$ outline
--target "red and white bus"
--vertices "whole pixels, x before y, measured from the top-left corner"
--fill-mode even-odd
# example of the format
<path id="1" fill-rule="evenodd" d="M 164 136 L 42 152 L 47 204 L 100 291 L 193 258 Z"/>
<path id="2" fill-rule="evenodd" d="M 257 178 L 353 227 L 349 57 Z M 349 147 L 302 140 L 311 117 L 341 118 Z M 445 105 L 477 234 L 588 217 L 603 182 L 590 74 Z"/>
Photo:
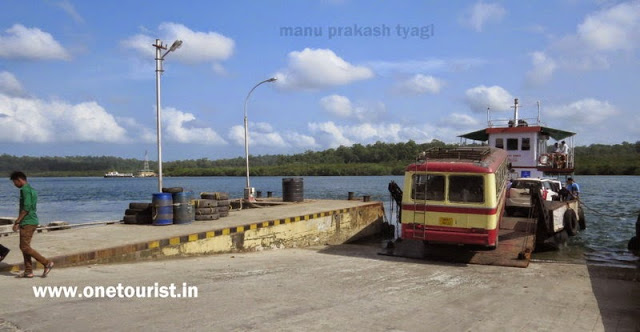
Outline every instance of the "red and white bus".
<path id="1" fill-rule="evenodd" d="M 433 148 L 421 154 L 417 162 L 408 166 L 405 173 L 401 215 L 401 238 L 406 239 L 418 239 L 430 242 L 479 245 L 496 248 L 498 244 L 498 232 L 505 205 L 505 198 L 508 176 L 508 162 L 506 150 L 488 147 Z"/>

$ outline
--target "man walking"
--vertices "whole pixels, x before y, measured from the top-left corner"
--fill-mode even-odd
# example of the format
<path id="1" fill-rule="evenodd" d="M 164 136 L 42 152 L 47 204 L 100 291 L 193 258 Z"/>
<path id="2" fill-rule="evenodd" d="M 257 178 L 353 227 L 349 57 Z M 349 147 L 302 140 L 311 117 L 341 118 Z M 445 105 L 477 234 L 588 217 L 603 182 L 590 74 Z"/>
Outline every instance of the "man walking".
<path id="1" fill-rule="evenodd" d="M 13 232 L 20 230 L 20 250 L 22 251 L 24 259 L 24 272 L 18 276 L 26 278 L 33 278 L 32 256 L 45 267 L 42 277 L 46 277 L 55 264 L 41 255 L 30 246 L 31 240 L 35 231 L 39 223 L 37 215 L 37 193 L 30 185 L 27 181 L 26 175 L 22 172 L 13 172 L 10 177 L 16 187 L 20 189 L 20 193 L 19 214 L 13 226 Z"/>

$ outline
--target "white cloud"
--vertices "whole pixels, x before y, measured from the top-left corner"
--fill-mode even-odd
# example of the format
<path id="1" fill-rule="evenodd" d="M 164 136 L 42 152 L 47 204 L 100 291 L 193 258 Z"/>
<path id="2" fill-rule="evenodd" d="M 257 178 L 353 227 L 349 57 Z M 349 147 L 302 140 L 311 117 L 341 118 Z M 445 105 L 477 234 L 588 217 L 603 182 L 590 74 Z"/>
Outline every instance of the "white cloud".
<path id="1" fill-rule="evenodd" d="M 465 130 L 470 129 L 477 129 L 480 125 L 479 121 L 471 116 L 465 114 L 453 113 L 442 119 L 439 122 L 442 127 L 449 127 L 455 129 Z"/>
<path id="2" fill-rule="evenodd" d="M 321 142 L 323 146 L 334 148 L 341 146 L 349 146 L 353 144 L 353 142 L 344 136 L 343 131 L 331 121 L 327 122 L 321 123 L 309 123 L 308 126 L 309 129 L 312 134 L 316 135 L 316 140 Z"/>
<path id="3" fill-rule="evenodd" d="M 340 118 L 349 119 L 355 119 L 359 121 L 373 121 L 386 112 L 386 108 L 385 104 L 381 102 L 377 102 L 365 104 L 360 103 L 354 106 L 347 97 L 335 94 L 329 96 L 323 97 L 320 101 L 321 106 L 328 112 Z"/>
<path id="4" fill-rule="evenodd" d="M 407 93 L 416 94 L 427 94 L 425 93 L 438 94 L 445 83 L 442 80 L 429 75 L 417 74 L 412 77 L 400 83 L 396 88 L 398 91 Z"/>
<path id="5" fill-rule="evenodd" d="M 257 123 L 249 123 L 248 137 L 250 146 L 259 146 L 273 148 L 286 148 L 290 147 L 307 148 L 314 148 L 318 146 L 313 137 L 293 132 L 287 133 L 284 138 L 277 132 L 275 130 L 272 125 L 262 122 Z M 228 138 L 237 145 L 244 145 L 244 126 L 237 125 L 230 128 L 228 135 Z"/>
<path id="6" fill-rule="evenodd" d="M 192 64 L 208 62 L 214 62 L 213 70 L 219 73 L 222 69 L 219 61 L 228 59 L 233 53 L 235 45 L 234 40 L 219 33 L 210 31 L 206 32 L 194 31 L 181 24 L 169 22 L 164 22 L 159 25 L 158 30 L 161 39 L 164 43 L 168 43 L 168 48 L 176 40 L 183 40 L 182 47 L 171 54 L 171 58 L 184 63 Z M 138 34 L 125 39 L 121 43 L 124 47 L 134 49 L 141 55 L 152 58 L 155 56 L 155 48 L 150 45 L 155 44 L 155 38 L 145 34 Z"/>
<path id="7" fill-rule="evenodd" d="M 597 51 L 607 51 L 628 50 L 638 47 L 640 40 L 640 1 L 632 1 L 619 4 L 587 16 L 583 22 L 577 28 L 577 36 L 590 48 Z"/>
<path id="8" fill-rule="evenodd" d="M 461 19 L 462 24 L 471 28 L 478 32 L 481 32 L 485 24 L 492 22 L 498 22 L 506 15 L 506 11 L 500 4 L 494 3 L 485 3 L 482 1 L 478 1 L 470 8 L 466 12 Z"/>
<path id="9" fill-rule="evenodd" d="M 25 91 L 21 84 L 12 73 L 3 70 L 0 74 L 0 93 L 4 93 L 10 95 L 17 96 L 24 95 Z"/>
<path id="10" fill-rule="evenodd" d="M 20 24 L 15 24 L 10 28 L 5 30 L 5 34 L 0 35 L 0 57 L 20 59 L 41 60 L 69 60 L 72 56 L 54 39 L 52 35 L 37 28 L 28 28 Z"/>
<path id="11" fill-rule="evenodd" d="M 477 67 L 485 64 L 487 61 L 480 58 L 432 58 L 431 59 L 419 60 L 389 61 L 372 61 L 366 62 L 366 66 L 372 68 L 378 75 L 386 75 L 393 73 L 412 74 L 416 72 L 439 72 L 446 71 L 459 72 L 468 70 L 473 67 Z"/>
<path id="12" fill-rule="evenodd" d="M 60 8 L 64 11 L 77 22 L 80 23 L 84 23 L 84 18 L 77 12 L 75 8 L 68 0 L 66 0 L 59 2 L 55 3 L 56 6 Z"/>
<path id="13" fill-rule="evenodd" d="M 346 118 L 352 116 L 353 109 L 350 101 L 347 97 L 339 95 L 333 95 L 323 97 L 320 102 L 324 109 L 330 113 L 339 117 Z"/>
<path id="14" fill-rule="evenodd" d="M 191 113 L 186 113 L 170 107 L 162 109 L 163 132 L 165 132 L 168 138 L 180 143 L 191 143 L 207 145 L 219 145 L 226 144 L 226 141 L 221 137 L 211 128 L 200 128 L 186 125 L 196 120 L 196 117 Z"/>
<path id="15" fill-rule="evenodd" d="M 39 143 L 60 142 L 90 142 L 123 143 L 128 141 L 125 130 L 117 123 L 116 119 L 103 108 L 95 102 L 86 102 L 74 105 L 61 101 L 48 101 L 32 98 L 12 97 L 0 93 L 0 142 L 35 142 Z"/>
<path id="16" fill-rule="evenodd" d="M 305 148 L 309 149 L 314 148 L 318 148 L 319 146 L 316 141 L 314 137 L 302 134 L 296 133 L 290 133 L 285 135 L 286 139 L 292 146 L 300 148 Z"/>
<path id="17" fill-rule="evenodd" d="M 130 132 L 136 133 L 135 142 L 153 143 L 157 142 L 157 135 L 156 131 L 142 125 L 137 122 L 134 118 L 126 117 L 116 117 L 116 121 L 121 125 L 126 128 L 130 130 Z"/>
<path id="18" fill-rule="evenodd" d="M 488 106 L 493 111 L 505 111 L 510 109 L 510 107 L 513 103 L 514 97 L 506 90 L 499 86 L 494 86 L 488 87 L 484 85 L 481 85 L 467 90 L 465 94 L 465 101 L 469 106 L 473 112 L 485 112 Z"/>
<path id="19" fill-rule="evenodd" d="M 584 71 L 607 69 L 620 53 L 635 50 L 640 47 L 640 1 L 635 0 L 616 4 L 594 12 L 586 16 L 584 20 L 576 27 L 576 32 L 557 39 L 549 45 L 544 52 L 535 52 L 532 56 L 533 67 L 527 77 L 527 83 L 541 83 L 550 79 L 553 74 L 560 69 Z"/>
<path id="20" fill-rule="evenodd" d="M 552 106 L 547 108 L 544 112 L 546 117 L 554 119 L 563 119 L 575 125 L 587 124 L 588 125 L 597 124 L 613 117 L 619 113 L 617 109 L 607 101 L 602 101 L 591 98 L 586 98 L 566 105 Z"/>
<path id="21" fill-rule="evenodd" d="M 349 63 L 338 56 L 330 49 L 314 49 L 306 48 L 302 51 L 293 51 L 288 54 L 288 67 L 279 71 L 274 75 L 278 80 L 275 84 L 286 89 L 316 89 L 334 86 L 345 85 L 360 80 L 371 79 L 374 75 L 371 69 L 363 66 L 356 66 Z"/>
<path id="22" fill-rule="evenodd" d="M 531 56 L 533 67 L 527 74 L 527 83 L 530 85 L 539 85 L 546 82 L 550 80 L 553 74 L 557 67 L 557 65 L 555 61 L 549 57 L 543 52 L 534 52 L 529 56 Z"/>

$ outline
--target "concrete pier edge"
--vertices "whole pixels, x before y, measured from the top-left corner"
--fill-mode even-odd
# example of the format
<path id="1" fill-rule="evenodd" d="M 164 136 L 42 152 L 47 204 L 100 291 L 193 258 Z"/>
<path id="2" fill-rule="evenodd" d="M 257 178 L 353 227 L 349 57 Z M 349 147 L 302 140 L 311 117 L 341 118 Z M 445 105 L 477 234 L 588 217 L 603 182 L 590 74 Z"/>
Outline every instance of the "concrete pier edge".
<path id="1" fill-rule="evenodd" d="M 216 229 L 212 226 L 212 230 L 159 239 L 76 253 L 51 257 L 48 258 L 55 263 L 55 267 L 64 267 L 95 264 L 121 263 L 157 259 L 183 257 L 239 251 L 261 250 L 265 248 L 243 247 L 243 240 L 233 239 L 239 234 L 243 234 L 250 231 L 258 231 L 284 225 L 306 222 L 326 217 L 331 217 L 374 209 L 373 214 L 377 220 L 368 221 L 366 226 L 375 226 L 376 229 L 360 236 L 372 235 L 378 231 L 384 213 L 382 202 L 371 202 L 373 203 L 359 206 L 302 215 L 249 223 L 243 225 Z M 232 245 L 219 250 L 210 251 L 184 250 L 180 247 L 202 241 L 224 238 L 224 242 Z M 6 264 L 0 267 L 0 271 L 19 272 L 23 267 L 23 263 L 18 264 Z M 34 268 L 43 269 L 42 265 L 34 261 Z M 295 241 L 291 247 L 301 247 L 306 245 L 297 245 Z M 338 222 L 336 231 L 340 232 L 340 226 Z M 336 245 L 342 242 L 335 242 Z"/>

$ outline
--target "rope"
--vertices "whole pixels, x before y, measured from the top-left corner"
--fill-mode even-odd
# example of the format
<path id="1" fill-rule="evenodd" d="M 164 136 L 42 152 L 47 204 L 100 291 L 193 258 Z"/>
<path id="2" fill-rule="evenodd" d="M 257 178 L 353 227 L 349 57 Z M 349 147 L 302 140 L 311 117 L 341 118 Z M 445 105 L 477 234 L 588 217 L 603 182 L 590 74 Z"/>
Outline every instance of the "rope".
<path id="1" fill-rule="evenodd" d="M 603 213 L 596 210 L 590 207 L 581 200 L 578 198 L 576 199 L 580 202 L 581 206 L 583 206 L 587 209 L 599 215 L 608 217 L 617 218 L 633 217 L 635 216 L 635 212 L 634 214 L 621 214 L 615 215 Z"/>

